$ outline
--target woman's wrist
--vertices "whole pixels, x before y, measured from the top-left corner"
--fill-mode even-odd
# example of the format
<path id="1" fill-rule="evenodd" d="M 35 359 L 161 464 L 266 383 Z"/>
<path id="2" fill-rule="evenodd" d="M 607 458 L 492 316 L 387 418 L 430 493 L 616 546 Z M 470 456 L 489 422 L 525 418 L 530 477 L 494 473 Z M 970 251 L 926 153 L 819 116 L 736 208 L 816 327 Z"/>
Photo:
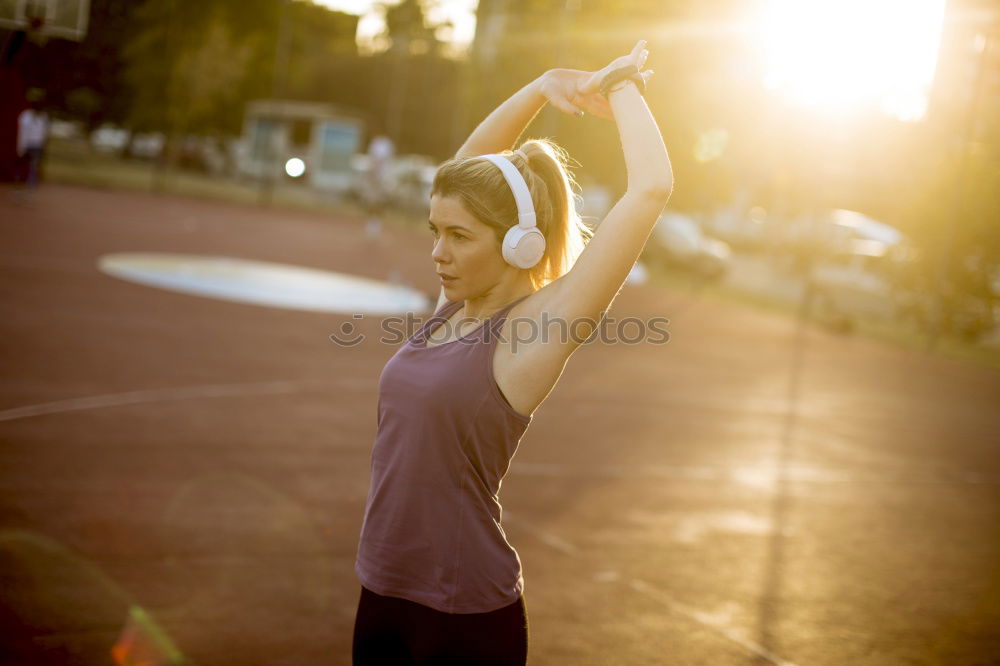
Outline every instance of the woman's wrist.
<path id="1" fill-rule="evenodd" d="M 549 101 L 546 95 L 542 91 L 549 80 L 553 77 L 556 70 L 554 69 L 549 69 L 536 78 L 531 85 L 533 86 L 536 93 L 541 96 L 542 105 Z"/>
<path id="2" fill-rule="evenodd" d="M 630 84 L 638 89 L 638 85 L 630 79 L 624 79 L 626 80 L 617 83 L 608 88 L 607 95 L 621 90 L 629 86 Z"/>
<path id="3" fill-rule="evenodd" d="M 634 96 L 642 99 L 644 96 L 638 84 L 630 79 L 615 84 L 605 93 L 605 98 L 611 103 L 618 102 L 624 99 L 630 98 Z"/>
<path id="4" fill-rule="evenodd" d="M 619 91 L 627 88 L 629 83 L 633 84 L 641 96 L 645 94 L 645 81 L 642 75 L 636 71 L 625 76 L 620 74 L 612 78 L 609 76 L 609 81 L 602 88 L 602 93 L 607 100 L 613 91 Z"/>
<path id="5" fill-rule="evenodd" d="M 625 80 L 632 79 L 640 90 L 643 91 L 644 83 L 637 67 L 630 65 L 626 65 L 613 70 L 604 76 L 600 84 L 599 88 L 602 95 L 607 96 L 611 88 L 617 86 Z"/>

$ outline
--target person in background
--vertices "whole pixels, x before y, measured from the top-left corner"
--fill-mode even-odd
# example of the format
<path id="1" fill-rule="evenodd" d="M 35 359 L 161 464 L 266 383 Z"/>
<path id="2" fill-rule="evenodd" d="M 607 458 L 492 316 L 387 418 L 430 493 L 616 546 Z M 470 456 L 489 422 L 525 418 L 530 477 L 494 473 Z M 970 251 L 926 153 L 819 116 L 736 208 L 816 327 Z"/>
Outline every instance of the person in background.
<path id="1" fill-rule="evenodd" d="M 49 124 L 49 117 L 42 108 L 43 92 L 37 89 L 31 89 L 28 94 L 29 107 L 22 111 L 18 118 L 17 152 L 21 164 L 19 170 L 23 181 L 30 190 L 37 187 L 41 162 L 48 136 Z"/>
<path id="2" fill-rule="evenodd" d="M 380 235 L 382 227 L 382 218 L 389 195 L 389 172 L 395 153 L 395 146 L 392 140 L 382 129 L 381 125 L 377 121 L 372 124 L 371 139 L 368 148 L 369 168 L 367 174 L 367 187 L 365 188 L 367 209 L 366 233 L 369 238 L 376 238 Z"/>

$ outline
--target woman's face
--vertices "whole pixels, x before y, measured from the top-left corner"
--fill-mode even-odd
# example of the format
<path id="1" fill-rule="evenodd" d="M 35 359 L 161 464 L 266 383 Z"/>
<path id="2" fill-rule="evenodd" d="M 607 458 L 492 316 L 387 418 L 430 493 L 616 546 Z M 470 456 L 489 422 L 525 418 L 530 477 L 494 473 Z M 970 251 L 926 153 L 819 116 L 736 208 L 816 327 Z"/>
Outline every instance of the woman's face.
<path id="1" fill-rule="evenodd" d="M 432 256 L 437 272 L 456 278 L 442 282 L 447 298 L 452 301 L 476 298 L 489 291 L 501 282 L 508 270 L 518 270 L 505 262 L 502 257 L 500 245 L 492 228 L 479 221 L 466 210 L 456 197 L 444 197 L 436 194 L 431 197 L 429 228 L 434 240 Z"/>

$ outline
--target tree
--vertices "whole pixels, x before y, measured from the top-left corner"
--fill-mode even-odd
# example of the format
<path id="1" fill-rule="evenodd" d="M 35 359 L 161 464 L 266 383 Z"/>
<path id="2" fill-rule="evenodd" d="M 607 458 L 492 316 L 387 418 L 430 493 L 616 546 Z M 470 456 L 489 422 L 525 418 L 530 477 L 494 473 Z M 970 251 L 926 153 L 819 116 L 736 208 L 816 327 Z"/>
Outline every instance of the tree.
<path id="1" fill-rule="evenodd" d="M 129 120 L 134 129 L 163 131 L 173 136 L 188 133 L 236 133 L 241 125 L 242 105 L 249 96 L 263 96 L 270 86 L 273 59 L 271 55 L 277 28 L 275 5 L 264 0 L 212 0 L 205 2 L 190 0 L 147 0 L 137 11 L 137 28 L 126 48 L 126 76 L 134 95 Z M 257 21 L 248 21 L 247 14 L 256 17 Z"/>

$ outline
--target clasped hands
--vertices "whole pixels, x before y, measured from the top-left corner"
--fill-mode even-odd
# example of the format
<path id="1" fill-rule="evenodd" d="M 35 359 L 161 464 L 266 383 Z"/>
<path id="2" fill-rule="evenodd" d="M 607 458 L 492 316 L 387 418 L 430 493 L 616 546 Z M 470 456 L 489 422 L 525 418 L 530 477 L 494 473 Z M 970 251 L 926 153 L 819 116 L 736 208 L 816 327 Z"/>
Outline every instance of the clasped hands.
<path id="1" fill-rule="evenodd" d="M 645 40 L 639 40 L 630 53 L 617 58 L 600 70 L 593 72 L 561 68 L 549 70 L 541 78 L 540 91 L 553 106 L 567 114 L 582 115 L 584 111 L 609 120 L 615 120 L 609 102 L 600 92 L 601 81 L 610 72 L 625 66 L 635 66 L 645 81 L 653 74 L 653 70 L 641 70 L 649 54 Z"/>

